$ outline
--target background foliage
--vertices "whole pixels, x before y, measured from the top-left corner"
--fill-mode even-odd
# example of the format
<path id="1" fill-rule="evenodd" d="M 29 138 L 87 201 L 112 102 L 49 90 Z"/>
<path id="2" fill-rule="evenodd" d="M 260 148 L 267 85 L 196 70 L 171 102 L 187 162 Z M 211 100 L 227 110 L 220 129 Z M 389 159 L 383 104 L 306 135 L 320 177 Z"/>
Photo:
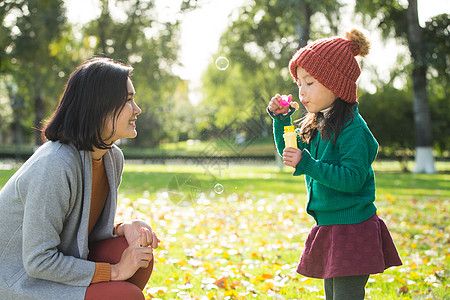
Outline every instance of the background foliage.
<path id="1" fill-rule="evenodd" d="M 2 144 L 33 145 L 39 143 L 37 130 L 54 109 L 69 74 L 82 61 L 93 56 L 107 56 L 132 65 L 135 69 L 133 78 L 137 92 L 137 100 L 143 111 L 139 119 L 139 135 L 135 140 L 125 142 L 130 146 L 153 147 L 166 143 L 197 139 L 204 141 L 217 138 L 217 133 L 234 140 L 238 135 L 248 140 L 257 137 L 263 139 L 271 134 L 270 119 L 266 117 L 265 107 L 274 93 L 298 94 L 287 69 L 287 64 L 294 51 L 309 41 L 327 35 L 341 34 L 344 30 L 340 17 L 347 6 L 337 0 L 317 1 L 302 0 L 276 1 L 245 1 L 243 7 L 237 7 L 230 16 L 230 24 L 223 34 L 217 52 L 203 76 L 202 102 L 194 106 L 189 99 L 190 83 L 181 79 L 174 71 L 180 64 L 179 54 L 180 50 L 179 40 L 182 15 L 203 6 L 207 1 L 179 0 L 179 12 L 169 21 L 162 21 L 152 0 L 99 0 L 99 16 L 86 24 L 72 24 L 68 22 L 65 4 L 62 0 L 20 0 L 0 2 L 0 140 Z M 413 126 L 411 67 L 409 53 L 400 53 L 396 66 L 392 66 L 389 78 L 380 78 L 374 66 L 363 65 L 363 72 L 370 73 L 371 83 L 375 90 L 368 91 L 360 87 L 361 111 L 383 147 L 384 155 L 389 156 L 396 148 L 413 150 L 415 141 Z M 422 28 L 425 39 L 425 60 L 427 64 L 427 94 L 431 112 L 433 145 L 439 157 L 448 157 L 450 129 L 448 107 L 450 63 L 449 52 L 449 15 L 443 14 L 435 17 Z M 355 25 L 376 24 L 381 35 L 402 44 L 407 38 L 405 8 L 401 1 L 355 1 Z M 228 68 L 221 72 L 213 62 L 219 56 L 226 56 L 230 63 Z M 112 10 L 121 11 L 118 17 Z"/>

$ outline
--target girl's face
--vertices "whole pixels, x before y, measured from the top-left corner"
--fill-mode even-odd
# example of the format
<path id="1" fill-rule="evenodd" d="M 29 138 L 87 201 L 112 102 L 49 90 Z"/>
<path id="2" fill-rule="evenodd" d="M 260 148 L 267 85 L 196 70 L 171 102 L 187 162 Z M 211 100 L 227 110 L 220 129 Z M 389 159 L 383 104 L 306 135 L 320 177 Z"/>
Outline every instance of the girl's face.
<path id="1" fill-rule="evenodd" d="M 115 121 L 114 128 L 115 130 L 111 138 L 107 139 L 109 143 L 114 142 L 120 139 L 127 138 L 134 138 L 137 134 L 135 120 L 136 122 L 137 117 L 142 111 L 137 105 L 134 100 L 135 90 L 133 85 L 129 77 L 127 81 L 127 87 L 128 95 L 127 101 L 123 108 L 117 117 Z M 105 134 L 106 138 L 110 136 L 113 129 L 113 116 L 110 116 L 109 120 L 106 123 Z"/>
<path id="2" fill-rule="evenodd" d="M 333 92 L 324 86 L 302 68 L 298 66 L 297 71 L 297 83 L 299 87 L 299 98 L 302 103 L 305 107 L 309 113 L 316 113 L 321 111 L 332 106 L 337 97 Z"/>

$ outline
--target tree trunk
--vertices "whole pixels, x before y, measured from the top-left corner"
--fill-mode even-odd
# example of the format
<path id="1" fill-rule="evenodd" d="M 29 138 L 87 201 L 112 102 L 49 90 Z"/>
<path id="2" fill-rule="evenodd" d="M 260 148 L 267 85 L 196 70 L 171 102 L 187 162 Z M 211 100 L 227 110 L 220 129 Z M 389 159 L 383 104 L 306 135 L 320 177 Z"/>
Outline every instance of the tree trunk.
<path id="1" fill-rule="evenodd" d="M 312 11 L 310 5 L 307 1 L 300 0 L 296 2 L 297 7 L 297 11 L 301 14 L 301 17 L 297 18 L 297 22 L 295 26 L 296 31 L 298 37 L 299 49 L 304 47 L 307 45 L 310 38 L 311 30 L 311 21 Z M 299 112 L 302 116 L 306 111 L 305 107 L 301 104 L 300 106 Z M 277 151 L 275 155 L 278 155 Z"/>
<path id="2" fill-rule="evenodd" d="M 430 112 L 426 89 L 426 76 L 427 68 L 424 62 L 424 44 L 423 31 L 418 22 L 417 0 L 409 0 L 409 4 L 407 12 L 408 40 L 409 47 L 413 63 L 413 69 L 412 73 L 413 85 L 414 115 L 416 146 L 416 152 L 415 161 L 416 165 L 414 171 L 416 173 L 435 173 L 434 160 L 432 152 L 432 136 Z"/>
<path id="3" fill-rule="evenodd" d="M 304 1 L 297 1 L 296 3 L 298 8 L 297 8 L 301 15 L 302 13 L 302 18 L 298 18 L 297 23 L 295 26 L 296 32 L 297 30 L 298 38 L 299 48 L 306 46 L 309 40 L 310 36 L 311 18 L 312 12 L 310 6 L 310 4 Z"/>
<path id="4" fill-rule="evenodd" d="M 107 39 L 106 29 L 108 25 L 110 16 L 109 13 L 109 0 L 102 0 L 101 3 L 101 7 L 102 11 L 100 16 L 97 21 L 98 23 L 98 28 L 99 46 L 100 50 L 104 55 L 108 55 L 106 39 Z"/>
<path id="5" fill-rule="evenodd" d="M 34 102 L 35 122 L 35 146 L 36 148 L 42 145 L 41 133 L 42 125 L 42 121 L 44 117 L 43 110 L 44 110 L 43 105 L 43 101 L 40 95 L 38 95 L 34 98 Z"/>

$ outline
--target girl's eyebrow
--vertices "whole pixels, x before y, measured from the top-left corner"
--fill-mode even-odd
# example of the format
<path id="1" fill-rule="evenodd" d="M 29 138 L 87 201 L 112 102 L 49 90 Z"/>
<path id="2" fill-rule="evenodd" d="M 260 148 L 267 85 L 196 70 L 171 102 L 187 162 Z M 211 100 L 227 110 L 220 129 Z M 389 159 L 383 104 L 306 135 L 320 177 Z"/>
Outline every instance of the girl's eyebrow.
<path id="1" fill-rule="evenodd" d="M 307 74 L 301 78 L 304 78 L 302 79 L 313 78 L 310 74 Z M 299 82 L 299 78 L 297 78 L 296 82 Z"/>

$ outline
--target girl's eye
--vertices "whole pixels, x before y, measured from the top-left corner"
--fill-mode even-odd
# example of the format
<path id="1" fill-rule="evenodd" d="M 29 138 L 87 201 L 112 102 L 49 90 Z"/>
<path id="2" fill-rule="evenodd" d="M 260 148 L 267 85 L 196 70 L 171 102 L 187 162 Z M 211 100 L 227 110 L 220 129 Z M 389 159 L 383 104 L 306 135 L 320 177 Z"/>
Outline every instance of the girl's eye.
<path id="1" fill-rule="evenodd" d="M 304 83 L 308 86 L 310 86 L 315 82 L 309 82 L 311 83 Z M 302 85 L 301 83 L 298 83 L 298 84 L 299 89 Z"/>

